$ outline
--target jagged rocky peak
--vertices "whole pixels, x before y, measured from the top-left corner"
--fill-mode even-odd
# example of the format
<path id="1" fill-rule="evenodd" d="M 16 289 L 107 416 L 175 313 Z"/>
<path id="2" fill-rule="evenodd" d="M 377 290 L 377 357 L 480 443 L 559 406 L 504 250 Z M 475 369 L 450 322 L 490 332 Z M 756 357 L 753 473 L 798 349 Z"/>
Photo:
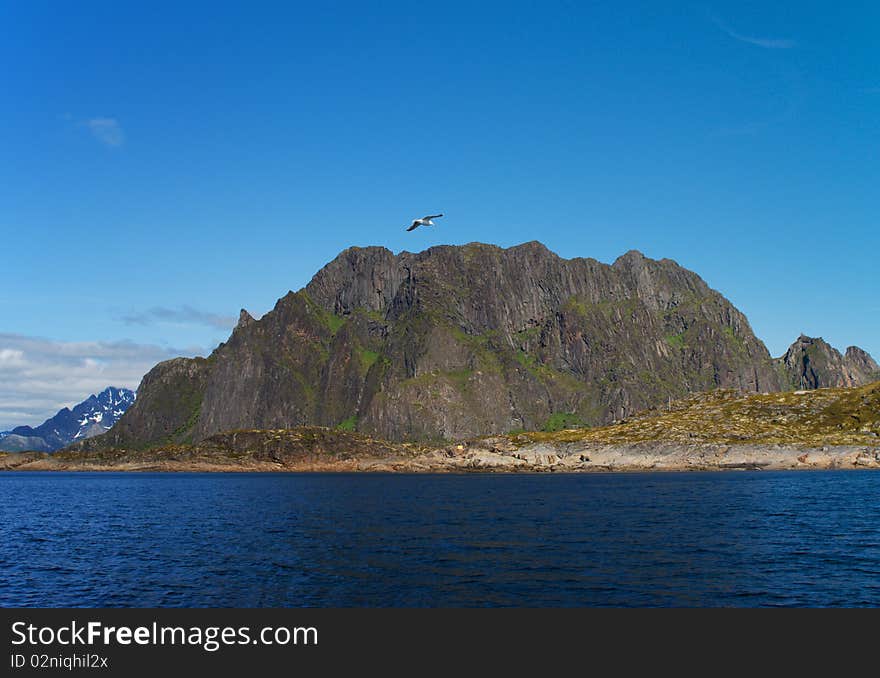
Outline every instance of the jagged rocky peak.
<path id="1" fill-rule="evenodd" d="M 240 311 L 239 318 L 237 323 L 236 328 L 246 327 L 255 321 L 255 320 L 248 311 L 242 308 Z"/>
<path id="2" fill-rule="evenodd" d="M 617 258 L 613 264 L 614 267 L 621 268 L 632 268 L 644 265 L 647 259 L 643 253 L 636 249 L 632 249 Z"/>
<path id="3" fill-rule="evenodd" d="M 820 337 L 811 337 L 801 334 L 782 356 L 775 361 L 783 379 L 784 385 L 790 388 L 805 389 L 860 386 L 880 379 L 880 368 L 868 353 L 857 347 L 849 347 L 844 355 Z"/>
<path id="4" fill-rule="evenodd" d="M 319 304 L 335 313 L 346 314 L 360 308 L 375 312 L 383 312 L 396 294 L 405 276 L 405 271 L 398 258 L 389 250 L 383 247 L 350 247 L 341 253 L 317 273 L 306 288 L 309 295 Z"/>
<path id="5" fill-rule="evenodd" d="M 709 294 L 708 288 L 698 276 L 670 260 L 654 261 L 635 251 L 625 254 L 610 266 L 589 258 L 562 259 L 536 240 L 505 249 L 490 244 L 472 243 L 461 246 L 436 246 L 419 253 L 402 252 L 396 256 L 384 248 L 349 248 L 321 270 L 305 289 L 309 297 L 326 310 L 344 316 L 358 309 L 401 317 L 415 307 L 457 314 L 463 331 L 480 333 L 494 329 L 507 333 L 519 331 L 527 325 L 545 321 L 568 300 L 576 297 L 588 303 L 637 297 L 654 310 L 667 308 L 695 295 Z"/>
<path id="6" fill-rule="evenodd" d="M 14 451 L 26 449 L 44 451 L 54 451 L 76 441 L 82 440 L 108 432 L 135 401 L 135 393 L 129 389 L 110 386 L 97 394 L 93 394 L 72 408 L 64 407 L 38 427 L 24 426 L 16 427 L 5 435 L 0 434 L 0 450 L 9 450 Z"/>
<path id="7" fill-rule="evenodd" d="M 869 375 L 875 375 L 876 378 L 880 378 L 880 365 L 874 360 L 872 356 L 862 349 L 855 346 L 847 347 L 844 359 L 854 369 Z"/>

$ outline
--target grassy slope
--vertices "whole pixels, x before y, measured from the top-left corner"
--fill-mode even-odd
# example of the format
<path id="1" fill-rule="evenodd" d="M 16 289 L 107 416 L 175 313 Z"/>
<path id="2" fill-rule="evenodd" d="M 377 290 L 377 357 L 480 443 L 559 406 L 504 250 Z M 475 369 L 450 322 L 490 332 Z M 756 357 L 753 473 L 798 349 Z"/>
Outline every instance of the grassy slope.
<path id="1" fill-rule="evenodd" d="M 413 456 L 424 449 L 421 445 L 388 442 L 345 430 L 334 430 L 322 427 L 298 427 L 293 429 L 232 431 L 212 436 L 194 445 L 182 444 L 171 444 L 138 451 L 115 449 L 89 450 L 69 449 L 55 454 L 54 458 L 64 462 L 118 462 L 148 459 L 161 461 L 186 460 L 248 462 L 254 461 L 281 462 L 305 461 L 322 459 L 330 461 L 367 457 Z"/>
<path id="2" fill-rule="evenodd" d="M 669 409 L 661 408 L 603 428 L 566 430 L 555 432 L 531 432 L 511 436 L 513 441 L 520 444 L 531 442 L 566 442 L 627 443 L 649 441 L 696 443 L 730 443 L 825 445 L 847 445 L 880 444 L 880 381 L 862 387 L 747 395 L 728 390 L 719 390 L 695 395 L 673 403 Z"/>

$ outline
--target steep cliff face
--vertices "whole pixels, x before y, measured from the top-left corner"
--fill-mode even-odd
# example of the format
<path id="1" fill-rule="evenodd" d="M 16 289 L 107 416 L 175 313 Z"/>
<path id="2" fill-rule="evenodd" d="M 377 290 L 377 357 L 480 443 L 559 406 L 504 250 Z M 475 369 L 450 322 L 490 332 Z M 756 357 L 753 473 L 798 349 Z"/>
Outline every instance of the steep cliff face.
<path id="1" fill-rule="evenodd" d="M 109 432 L 76 444 L 79 448 L 90 449 L 110 447 L 144 448 L 155 444 L 188 442 L 192 441 L 192 429 L 199 416 L 206 380 L 212 361 L 204 358 L 176 358 L 158 364 L 144 377 L 139 387 L 137 399 Z"/>
<path id="2" fill-rule="evenodd" d="M 783 356 L 775 361 L 785 387 L 797 389 L 811 389 L 831 387 L 844 387 L 861 386 L 880 379 L 880 367 L 867 352 L 857 347 L 850 346 L 843 355 L 821 338 L 813 338 L 801 335 L 789 348 Z"/>
<path id="3" fill-rule="evenodd" d="M 137 402 L 115 428 L 116 443 L 158 444 L 166 440 L 200 440 L 221 431 L 240 428 L 282 428 L 306 424 L 343 427 L 394 440 L 455 439 L 514 430 L 550 428 L 576 423 L 601 424 L 687 394 L 720 386 L 752 391 L 778 391 L 782 380 L 764 345 L 754 335 L 745 317 L 698 276 L 669 260 L 654 261 L 632 250 L 609 266 L 592 259 L 562 259 L 536 241 L 508 249 L 477 243 L 396 255 L 381 247 L 347 249 L 320 271 L 302 291 L 287 294 L 259 321 L 244 313 L 230 339 L 205 360 L 161 363 L 144 379 Z M 186 411 L 158 416 L 156 407 L 174 402 L 183 370 L 188 370 Z"/>

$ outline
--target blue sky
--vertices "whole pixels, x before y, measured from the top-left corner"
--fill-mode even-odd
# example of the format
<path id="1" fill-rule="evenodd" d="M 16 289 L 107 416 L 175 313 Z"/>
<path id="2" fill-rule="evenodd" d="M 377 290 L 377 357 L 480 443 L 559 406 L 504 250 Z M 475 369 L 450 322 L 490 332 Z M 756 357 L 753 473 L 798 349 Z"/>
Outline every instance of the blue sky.
<path id="1" fill-rule="evenodd" d="M 206 351 L 224 339 L 241 306 L 260 316 L 288 289 L 299 289 L 321 265 L 350 244 L 416 251 L 441 243 L 491 242 L 506 246 L 537 238 L 564 257 L 591 256 L 608 263 L 630 248 L 692 268 L 740 307 L 775 356 L 801 332 L 824 337 L 840 349 L 855 343 L 880 356 L 877 213 L 880 178 L 880 53 L 876 48 L 878 3 L 734 2 L 703 4 L 601 2 L 407 3 L 64 3 L 32 1 L 0 5 L 0 200 L 4 280 L 0 304 L 0 427 L 39 420 L 109 383 L 132 386 L 158 357 Z M 410 218 L 437 210 L 448 214 L 436 230 L 403 231 Z"/>

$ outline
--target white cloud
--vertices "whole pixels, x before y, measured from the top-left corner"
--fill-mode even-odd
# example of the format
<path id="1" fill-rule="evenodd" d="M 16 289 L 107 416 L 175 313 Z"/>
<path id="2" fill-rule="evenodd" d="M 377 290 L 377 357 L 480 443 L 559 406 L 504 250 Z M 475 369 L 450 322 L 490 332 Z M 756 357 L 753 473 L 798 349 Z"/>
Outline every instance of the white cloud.
<path id="1" fill-rule="evenodd" d="M 125 143 L 125 135 L 123 130 L 118 121 L 113 118 L 93 118 L 88 120 L 84 123 L 89 129 L 94 137 L 104 145 L 115 148 L 120 147 Z"/>
<path id="2" fill-rule="evenodd" d="M 0 431 L 19 425 L 38 425 L 64 407 L 70 407 L 111 385 L 136 389 L 143 375 L 158 362 L 182 355 L 190 356 L 204 353 L 201 349 L 193 348 L 183 350 L 123 341 L 117 342 L 64 342 L 21 335 L 0 333 Z"/>
<path id="3" fill-rule="evenodd" d="M 790 49 L 796 46 L 796 41 L 789 39 L 767 38 L 762 38 L 745 35 L 734 30 L 725 22 L 718 17 L 712 16 L 711 19 L 715 25 L 730 37 L 740 41 L 758 46 L 767 49 Z"/>
<path id="4" fill-rule="evenodd" d="M 23 365 L 23 351 L 5 348 L 0 350 L 0 365 Z"/>

